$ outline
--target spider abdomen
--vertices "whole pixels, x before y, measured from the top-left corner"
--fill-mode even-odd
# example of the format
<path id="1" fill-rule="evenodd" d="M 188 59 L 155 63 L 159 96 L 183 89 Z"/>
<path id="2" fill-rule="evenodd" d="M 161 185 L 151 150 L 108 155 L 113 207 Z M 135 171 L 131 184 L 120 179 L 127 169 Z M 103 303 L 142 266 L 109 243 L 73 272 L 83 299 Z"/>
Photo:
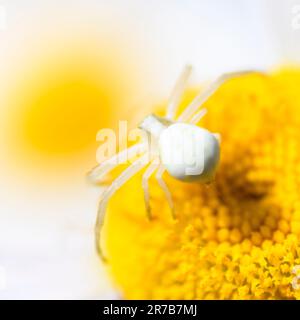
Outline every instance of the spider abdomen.
<path id="1" fill-rule="evenodd" d="M 170 175 L 177 179 L 188 182 L 193 181 L 199 181 L 205 183 L 207 183 L 213 180 L 219 162 L 220 154 L 220 147 L 217 135 L 214 134 L 205 129 L 192 124 L 184 123 L 174 123 L 161 132 L 158 141 L 161 161 Z"/>

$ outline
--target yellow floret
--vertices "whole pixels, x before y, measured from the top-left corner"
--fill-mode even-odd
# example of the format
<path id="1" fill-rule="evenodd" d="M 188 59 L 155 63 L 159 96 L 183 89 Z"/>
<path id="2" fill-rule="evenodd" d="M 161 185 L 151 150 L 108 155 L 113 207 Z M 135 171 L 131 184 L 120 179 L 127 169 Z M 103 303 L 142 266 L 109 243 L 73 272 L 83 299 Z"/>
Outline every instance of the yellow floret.
<path id="1" fill-rule="evenodd" d="M 293 268 L 300 263 L 300 111 L 300 71 L 290 69 L 269 76 L 251 75 L 229 81 L 204 105 L 209 111 L 199 125 L 221 134 L 221 162 L 214 182 L 208 186 L 196 183 L 192 184 L 179 182 L 165 175 L 173 196 L 178 219 L 173 220 L 164 196 L 154 178 L 150 180 L 151 204 L 154 218 L 149 222 L 146 215 L 141 184 L 141 174 L 137 175 L 124 185 L 110 201 L 105 228 L 105 246 L 109 261 L 108 267 L 113 279 L 125 298 L 130 299 L 289 299 L 300 298 L 300 290 L 294 289 L 291 283 L 295 276 L 292 272 Z M 184 100 L 182 107 L 191 100 L 195 93 L 192 89 Z"/>

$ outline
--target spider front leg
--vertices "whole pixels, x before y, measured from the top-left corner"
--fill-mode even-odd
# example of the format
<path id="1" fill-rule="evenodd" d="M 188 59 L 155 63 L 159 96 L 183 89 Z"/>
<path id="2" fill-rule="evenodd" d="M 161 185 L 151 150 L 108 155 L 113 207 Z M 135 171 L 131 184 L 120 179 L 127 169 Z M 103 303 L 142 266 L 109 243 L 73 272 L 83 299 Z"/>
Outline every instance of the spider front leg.
<path id="1" fill-rule="evenodd" d="M 251 70 L 247 70 L 245 71 L 236 72 L 228 73 L 224 74 L 211 83 L 208 88 L 199 94 L 186 108 L 177 119 L 178 122 L 189 122 L 189 120 L 197 110 L 199 108 L 212 96 L 223 83 L 233 78 L 253 73 L 263 73 L 261 72 Z"/>
<path id="2" fill-rule="evenodd" d="M 192 67 L 190 65 L 186 65 L 178 79 L 173 89 L 169 99 L 167 108 L 166 117 L 169 120 L 174 120 L 176 115 L 176 112 L 180 103 L 182 96 L 187 85 L 187 83 L 192 71 Z"/>
<path id="3" fill-rule="evenodd" d="M 144 153 L 146 152 L 147 148 L 147 143 L 142 142 L 134 145 L 116 154 L 110 158 L 104 161 L 100 164 L 94 168 L 88 173 L 88 178 L 94 183 L 102 182 L 101 181 L 106 175 L 121 163 L 122 163 L 126 160 L 130 160 L 136 156 L 139 152 L 143 154 Z"/>
<path id="4" fill-rule="evenodd" d="M 101 234 L 104 223 L 105 214 L 108 202 L 110 199 L 119 188 L 133 176 L 146 166 L 148 158 L 148 154 L 146 154 L 137 159 L 116 178 L 107 189 L 103 193 L 99 205 L 96 222 L 95 227 L 95 234 L 96 248 L 99 255 L 103 261 L 106 261 L 105 255 L 103 253 L 101 246 Z"/>
<path id="5" fill-rule="evenodd" d="M 157 168 L 158 168 L 159 164 L 157 161 L 158 161 L 158 158 L 155 158 L 150 164 L 147 169 L 143 175 L 142 180 L 142 186 L 144 194 L 144 198 L 146 209 L 147 214 L 149 221 L 152 217 L 150 203 L 149 181 L 150 178 Z"/>
<path id="6" fill-rule="evenodd" d="M 173 201 L 171 193 L 167 185 L 163 179 L 163 175 L 165 171 L 166 170 L 162 164 L 160 164 L 156 174 L 156 178 L 165 195 L 170 208 L 172 213 L 172 216 L 175 220 L 176 218 Z"/>
<path id="7" fill-rule="evenodd" d="M 207 109 L 203 108 L 205 109 L 202 109 L 196 113 L 194 115 L 191 119 L 190 122 L 192 124 L 196 124 L 204 117 L 207 112 Z"/>

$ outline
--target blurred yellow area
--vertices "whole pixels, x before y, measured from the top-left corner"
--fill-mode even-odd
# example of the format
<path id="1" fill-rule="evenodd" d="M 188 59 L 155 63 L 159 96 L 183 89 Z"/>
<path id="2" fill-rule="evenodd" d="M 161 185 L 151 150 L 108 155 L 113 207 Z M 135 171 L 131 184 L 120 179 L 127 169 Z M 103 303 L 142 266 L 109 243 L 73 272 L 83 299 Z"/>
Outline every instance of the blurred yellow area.
<path id="1" fill-rule="evenodd" d="M 28 170 L 28 165 L 41 166 L 42 168 L 52 166 L 56 170 L 61 167 L 65 170 L 67 166 L 77 163 L 86 168 L 95 163 L 96 134 L 99 129 L 105 127 L 113 128 L 130 103 L 129 101 L 136 86 L 126 55 L 118 48 L 104 46 L 100 49 L 90 48 L 73 46 L 62 48 L 53 54 L 40 57 L 37 61 L 29 61 L 26 70 L 20 70 L 16 77 L 17 81 L 11 88 L 9 99 L 10 114 L 7 122 L 9 135 L 9 145 L 13 153 L 12 161 L 18 161 L 20 157 Z"/>

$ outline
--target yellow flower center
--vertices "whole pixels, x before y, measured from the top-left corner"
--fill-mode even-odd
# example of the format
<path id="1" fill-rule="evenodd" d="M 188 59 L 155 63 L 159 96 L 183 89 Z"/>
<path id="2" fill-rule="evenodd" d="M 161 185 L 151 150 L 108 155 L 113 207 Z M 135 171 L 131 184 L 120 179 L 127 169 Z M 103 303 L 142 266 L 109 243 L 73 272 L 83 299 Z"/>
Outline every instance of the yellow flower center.
<path id="1" fill-rule="evenodd" d="M 205 105 L 209 112 L 199 125 L 221 134 L 221 162 L 215 181 L 210 185 L 181 183 L 169 177 L 165 177 L 172 193 L 178 218 L 173 220 L 163 194 L 154 178 L 150 182 L 151 202 L 154 220 L 148 221 L 146 216 L 141 185 L 141 174 L 134 177 L 112 199 L 108 210 L 105 237 L 112 276 L 125 297 L 143 299 L 255 299 L 300 298 L 300 291 L 291 284 L 296 275 L 291 270 L 300 263 L 300 123 L 300 71 L 291 69 L 268 76 L 252 75 L 229 81 Z M 191 90 L 186 95 L 181 108 L 194 96 L 195 91 Z"/>

